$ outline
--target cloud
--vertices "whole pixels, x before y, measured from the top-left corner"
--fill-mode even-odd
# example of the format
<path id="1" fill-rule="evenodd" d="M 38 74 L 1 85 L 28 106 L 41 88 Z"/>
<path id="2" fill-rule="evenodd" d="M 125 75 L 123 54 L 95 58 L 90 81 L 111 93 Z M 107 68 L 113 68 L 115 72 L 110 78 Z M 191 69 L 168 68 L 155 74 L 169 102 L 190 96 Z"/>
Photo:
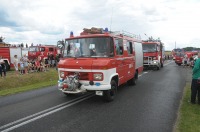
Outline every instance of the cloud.
<path id="1" fill-rule="evenodd" d="M 13 21 L 10 21 L 8 17 L 8 15 L 4 10 L 0 9 L 0 14 L 1 14 L 0 18 L 1 18 L 0 22 L 0 26 L 4 27 L 2 26 L 8 26 L 13 27 L 18 25 Z"/>
<path id="2" fill-rule="evenodd" d="M 32 1 L 22 0 L 14 0 L 10 1 L 6 0 L 1 0 L 0 9 L 0 16 L 1 20 L 0 23 L 1 35 L 7 38 L 4 40 L 10 42 L 39 43 L 54 44 L 59 40 L 63 39 L 69 36 L 70 31 L 74 31 L 74 35 L 79 35 L 83 28 L 100 27 L 107 27 L 114 31 L 124 30 L 136 34 L 140 34 L 144 40 L 147 38 L 144 33 L 157 39 L 159 36 L 169 50 L 173 49 L 175 41 L 182 46 L 188 46 L 196 37 L 197 39 L 200 32 L 199 30 L 198 32 L 200 20 L 196 17 L 200 15 L 199 7 L 200 3 L 198 0 L 193 0 L 189 1 L 183 0 L 154 0 L 150 1 L 142 0 L 103 0 L 99 1 L 87 0 L 78 0 L 74 1 L 64 0 L 36 0 Z"/>

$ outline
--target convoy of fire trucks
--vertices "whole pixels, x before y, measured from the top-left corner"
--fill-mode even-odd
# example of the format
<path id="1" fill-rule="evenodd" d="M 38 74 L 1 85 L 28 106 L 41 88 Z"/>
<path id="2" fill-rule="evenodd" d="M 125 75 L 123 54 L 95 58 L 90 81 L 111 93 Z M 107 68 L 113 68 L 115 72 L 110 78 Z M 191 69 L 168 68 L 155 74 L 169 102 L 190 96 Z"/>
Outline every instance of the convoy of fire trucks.
<path id="1" fill-rule="evenodd" d="M 131 85 L 135 85 L 139 75 L 143 70 L 143 58 L 142 43 L 141 39 L 137 36 L 133 34 L 126 32 L 109 32 L 107 28 L 104 30 L 101 28 L 93 28 L 89 29 L 85 29 L 79 36 L 74 36 L 72 31 L 69 38 L 65 39 L 65 43 L 63 45 L 63 58 L 59 61 L 58 66 L 58 71 L 59 77 L 58 86 L 61 91 L 67 95 L 72 94 L 76 94 L 86 92 L 94 92 L 98 95 L 103 96 L 105 100 L 110 101 L 114 99 L 118 86 L 127 82 L 127 83 Z"/>
<path id="2" fill-rule="evenodd" d="M 96 95 L 103 96 L 105 100 L 110 101 L 114 99 L 117 89 L 121 84 L 127 83 L 130 85 L 135 85 L 137 81 L 139 74 L 143 73 L 143 68 L 155 68 L 158 70 L 163 67 L 164 59 L 164 45 L 159 39 L 155 40 L 152 37 L 147 40 L 141 40 L 140 36 L 124 31 L 120 32 L 114 32 L 110 31 L 106 28 L 94 28 L 94 27 L 90 29 L 84 28 L 79 36 L 74 36 L 72 31 L 70 34 L 70 37 L 65 39 L 65 41 L 58 41 L 57 47 L 50 45 L 44 45 L 30 46 L 27 54 L 29 59 L 34 59 L 40 56 L 42 60 L 42 58 L 47 59 L 47 56 L 50 54 L 54 56 L 59 53 L 62 57 L 58 64 L 58 73 L 59 77 L 58 84 L 58 88 L 66 95 L 83 93 L 88 92 L 95 92 Z M 17 54 L 20 58 L 22 55 L 22 48 L 12 47 L 0 47 L 0 55 L 4 57 L 6 61 L 9 65 L 13 62 L 11 57 Z"/>

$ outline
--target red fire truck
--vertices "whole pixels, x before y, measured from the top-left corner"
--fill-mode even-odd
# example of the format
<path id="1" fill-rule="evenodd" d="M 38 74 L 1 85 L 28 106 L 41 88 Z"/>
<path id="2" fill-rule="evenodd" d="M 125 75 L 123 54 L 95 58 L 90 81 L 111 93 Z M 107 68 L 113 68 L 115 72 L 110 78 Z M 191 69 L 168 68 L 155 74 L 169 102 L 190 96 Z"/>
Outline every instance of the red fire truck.
<path id="1" fill-rule="evenodd" d="M 178 49 L 174 49 L 173 48 L 172 53 L 173 60 L 175 60 L 176 54 L 181 52 L 184 53 L 184 49 L 176 48 Z"/>
<path id="2" fill-rule="evenodd" d="M 176 52 L 174 56 L 175 56 L 175 63 L 180 66 L 181 66 L 182 63 L 183 65 L 183 60 L 186 59 L 187 60 L 187 64 L 185 65 L 189 65 L 189 62 L 190 58 L 198 54 L 198 52 L 196 51 L 187 51 L 181 50 L 183 51 Z"/>
<path id="3" fill-rule="evenodd" d="M 146 41 L 142 41 L 143 50 L 144 56 L 144 67 L 147 68 L 156 68 L 158 71 L 162 66 L 163 68 L 164 60 L 164 44 L 158 39 L 159 40 L 155 40 L 151 38 L 152 39 L 150 39 Z"/>
<path id="4" fill-rule="evenodd" d="M 74 94 L 92 91 L 96 93 L 96 95 L 103 96 L 108 102 L 113 100 L 118 86 L 127 82 L 131 85 L 135 85 L 139 75 L 143 70 L 143 56 L 141 40 L 135 37 L 131 34 L 125 33 L 108 32 L 107 27 L 104 31 L 102 28 L 92 28 L 90 29 L 86 29 L 78 36 L 74 37 L 72 32 L 70 38 L 65 39 L 65 43 L 63 49 L 63 58 L 59 61 L 58 66 L 58 75 L 59 73 L 58 87 L 65 95 Z"/>
<path id="5" fill-rule="evenodd" d="M 18 55 L 17 56 L 19 60 L 22 56 L 22 48 L 20 47 L 0 47 L 0 56 L 2 56 L 4 61 L 6 65 L 6 69 L 9 70 L 11 69 L 9 68 L 13 66 L 12 62 L 13 64 L 14 55 Z"/>
<path id="6" fill-rule="evenodd" d="M 59 50 L 56 46 L 52 45 L 40 45 L 38 46 L 30 46 L 29 48 L 28 55 L 28 59 L 33 60 L 31 59 L 35 59 L 39 56 L 40 56 L 42 60 L 44 58 L 47 59 L 48 54 L 53 55 L 55 59 L 56 54 L 60 53 L 59 52 Z"/>

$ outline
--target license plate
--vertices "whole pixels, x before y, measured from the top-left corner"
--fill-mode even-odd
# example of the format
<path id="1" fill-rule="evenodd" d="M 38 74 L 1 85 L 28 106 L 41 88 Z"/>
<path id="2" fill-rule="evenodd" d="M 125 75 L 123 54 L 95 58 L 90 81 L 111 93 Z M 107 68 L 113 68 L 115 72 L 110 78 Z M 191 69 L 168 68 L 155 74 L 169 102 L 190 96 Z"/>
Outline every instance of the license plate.
<path id="1" fill-rule="evenodd" d="M 96 91 L 96 95 L 103 96 L 103 91 Z"/>

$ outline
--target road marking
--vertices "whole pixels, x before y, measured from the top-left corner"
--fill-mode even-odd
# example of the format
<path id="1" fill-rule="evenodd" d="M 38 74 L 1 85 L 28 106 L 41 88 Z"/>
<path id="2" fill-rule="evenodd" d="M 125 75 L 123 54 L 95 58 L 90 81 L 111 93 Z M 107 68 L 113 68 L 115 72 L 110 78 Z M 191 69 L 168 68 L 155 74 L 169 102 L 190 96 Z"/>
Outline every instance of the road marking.
<path id="1" fill-rule="evenodd" d="M 3 129 L 1 132 L 7 132 L 13 130 L 26 124 L 30 123 L 34 121 L 42 118 L 49 115 L 59 111 L 68 107 L 74 105 L 78 103 L 94 96 L 96 95 L 93 94 L 88 94 L 90 95 L 85 95 L 69 101 L 56 106 L 50 108 L 34 114 L 21 119 L 15 121 L 0 127 L 0 130 Z M 7 129 L 5 129 L 3 128 L 8 128 Z M 14 125 L 13 127 L 12 125 Z M 18 123 L 20 124 L 17 124 Z M 9 127 L 9 128 L 6 127 Z M 11 126 L 10 128 L 11 125 L 12 127 Z"/>

